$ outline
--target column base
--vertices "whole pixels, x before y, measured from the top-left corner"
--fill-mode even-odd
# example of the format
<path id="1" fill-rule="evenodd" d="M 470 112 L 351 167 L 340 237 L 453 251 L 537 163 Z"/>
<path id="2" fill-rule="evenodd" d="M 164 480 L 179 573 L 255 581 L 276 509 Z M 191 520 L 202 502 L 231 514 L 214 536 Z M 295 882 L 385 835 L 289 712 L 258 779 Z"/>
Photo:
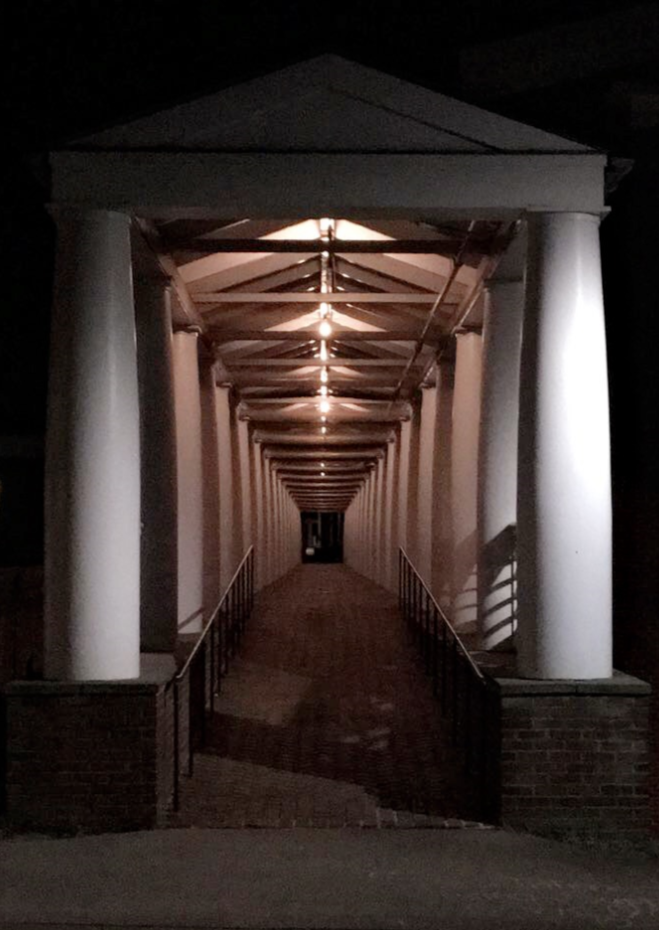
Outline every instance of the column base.
<path id="1" fill-rule="evenodd" d="M 173 792 L 173 705 L 167 684 L 176 669 L 172 656 L 146 654 L 142 656 L 142 674 L 139 680 L 73 683 L 44 681 L 12 682 L 3 688 L 6 707 L 6 809 L 8 830 L 62 833 L 92 833 L 148 829 L 163 825 Z"/>
<path id="2" fill-rule="evenodd" d="M 530 680 L 515 678 L 494 678 L 489 693 L 492 715 L 487 747 L 491 763 L 485 805 L 501 824 L 515 829 L 567 839 L 592 840 L 616 846 L 637 845 L 648 838 L 650 820 L 648 798 L 649 684 L 618 672 L 609 680 Z"/>

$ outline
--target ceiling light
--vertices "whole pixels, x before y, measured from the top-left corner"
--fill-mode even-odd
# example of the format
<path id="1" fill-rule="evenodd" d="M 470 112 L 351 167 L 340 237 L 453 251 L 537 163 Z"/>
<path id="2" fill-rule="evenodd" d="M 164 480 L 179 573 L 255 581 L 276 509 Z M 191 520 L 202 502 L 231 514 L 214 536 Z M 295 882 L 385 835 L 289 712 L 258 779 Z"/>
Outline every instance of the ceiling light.
<path id="1" fill-rule="evenodd" d="M 321 428 L 321 432 L 322 434 L 326 434 L 327 432 L 327 428 L 326 426 L 322 426 Z"/>
<path id="2" fill-rule="evenodd" d="M 320 380 L 322 384 L 327 384 L 328 380 L 328 374 L 327 369 L 323 367 L 321 370 L 320 376 Z"/>
<path id="3" fill-rule="evenodd" d="M 328 389 L 326 385 L 321 385 L 320 389 L 319 387 L 319 392 L 320 396 L 325 397 L 326 397 L 328 393 Z"/>
<path id="4" fill-rule="evenodd" d="M 321 361 L 327 361 L 329 357 L 326 341 L 322 340 L 320 346 L 320 357 Z"/>
<path id="5" fill-rule="evenodd" d="M 323 319 L 319 326 L 319 332 L 322 337 L 326 338 L 330 336 L 332 332 L 332 327 L 328 320 Z"/>
<path id="6" fill-rule="evenodd" d="M 319 407 L 320 411 L 324 414 L 328 413 L 330 409 L 330 405 L 328 401 L 323 399 L 320 403 Z"/>

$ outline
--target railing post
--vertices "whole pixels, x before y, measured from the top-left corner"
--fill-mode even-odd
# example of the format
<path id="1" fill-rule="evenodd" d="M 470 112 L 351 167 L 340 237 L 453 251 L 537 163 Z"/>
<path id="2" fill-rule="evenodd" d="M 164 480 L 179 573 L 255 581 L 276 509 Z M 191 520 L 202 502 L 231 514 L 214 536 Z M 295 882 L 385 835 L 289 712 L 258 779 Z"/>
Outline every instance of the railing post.
<path id="1" fill-rule="evenodd" d="M 458 653 L 457 642 L 454 637 L 452 641 L 452 723 L 453 743 L 457 746 L 458 739 L 457 726 L 458 716 L 457 712 L 459 692 L 458 691 Z"/>
<path id="2" fill-rule="evenodd" d="M 433 605 L 432 639 L 432 646 L 431 667 L 433 687 L 433 693 L 436 697 L 438 693 L 438 615 L 437 608 Z"/>
<path id="3" fill-rule="evenodd" d="M 442 634 L 442 664 L 441 687 L 441 706 L 442 712 L 445 716 L 447 712 L 448 688 L 447 678 L 448 672 L 447 641 L 448 635 L 446 626 L 444 623 Z"/>
<path id="4" fill-rule="evenodd" d="M 424 648 L 426 652 L 426 675 L 430 675 L 432 658 L 431 653 L 430 630 L 430 593 L 426 591 L 426 613 L 424 619 L 424 633 L 423 637 L 424 641 Z"/>
<path id="5" fill-rule="evenodd" d="M 193 774 L 193 769 L 194 763 L 193 759 L 194 751 L 194 715 L 195 695 L 196 689 L 194 685 L 193 668 L 193 664 L 191 664 L 188 671 L 188 694 L 189 698 L 188 703 L 188 767 L 187 774 L 190 778 Z"/>
<path id="6" fill-rule="evenodd" d="M 200 747 L 204 748 L 206 737 L 206 677 L 207 649 L 206 642 L 203 641 L 200 653 L 200 670 L 201 668 L 200 680 Z"/>
<path id="7" fill-rule="evenodd" d="M 176 677 L 173 682 L 172 690 L 173 706 L 173 757 L 174 761 L 173 784 L 173 810 L 178 813 L 180 802 L 179 796 L 180 760 L 180 747 L 179 742 L 180 738 L 179 707 L 179 684 Z"/>
<path id="8" fill-rule="evenodd" d="M 210 630 L 210 714 L 213 715 L 214 711 L 214 704 L 216 688 L 216 633 L 215 628 L 216 622 L 216 618 L 214 617 Z"/>

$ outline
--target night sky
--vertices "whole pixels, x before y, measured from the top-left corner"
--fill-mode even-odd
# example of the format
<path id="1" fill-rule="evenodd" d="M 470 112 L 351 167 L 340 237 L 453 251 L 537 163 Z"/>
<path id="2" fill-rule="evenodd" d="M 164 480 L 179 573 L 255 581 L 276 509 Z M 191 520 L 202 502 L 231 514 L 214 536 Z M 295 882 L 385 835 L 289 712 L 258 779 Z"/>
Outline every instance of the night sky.
<path id="1" fill-rule="evenodd" d="M 164 107 L 325 52 L 333 52 L 409 80 L 636 160 L 636 165 L 611 198 L 613 212 L 602 229 L 611 377 L 618 611 L 654 619 L 659 608 L 657 527 L 659 523 L 659 459 L 656 266 L 659 249 L 656 218 L 659 214 L 659 106 L 655 121 L 629 122 L 628 87 L 659 93 L 659 54 L 634 54 L 633 38 L 623 62 L 608 62 L 598 71 L 595 51 L 585 70 L 575 61 L 573 76 L 558 84 L 496 96 L 473 87 L 460 66 L 462 50 L 572 23 L 584 23 L 637 5 L 615 0 L 574 3 L 567 0 L 463 0 L 459 3 L 355 2 L 344 12 L 337 4 L 301 2 L 184 3 L 92 0 L 27 0 L 3 12 L 3 120 L 0 229 L 3 295 L 0 323 L 0 434 L 42 434 L 45 414 L 46 357 L 54 230 L 44 208 L 48 188 L 43 151 L 74 136 Z M 19 512 L 0 512 L 0 562 L 34 561 L 39 550 L 38 535 L 14 529 L 38 524 L 39 494 L 31 507 L 23 496 Z M 36 487 L 40 464 L 18 468 L 26 484 Z M 17 464 L 5 463 L 4 481 L 16 481 Z M 563 49 L 556 45 L 545 53 L 560 63 Z"/>

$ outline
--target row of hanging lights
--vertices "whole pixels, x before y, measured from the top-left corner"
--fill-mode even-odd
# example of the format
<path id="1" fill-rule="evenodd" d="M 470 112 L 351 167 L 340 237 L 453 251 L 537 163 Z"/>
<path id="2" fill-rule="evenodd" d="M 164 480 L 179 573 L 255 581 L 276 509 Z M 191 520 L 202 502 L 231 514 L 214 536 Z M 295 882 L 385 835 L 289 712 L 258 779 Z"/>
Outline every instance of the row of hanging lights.
<path id="1" fill-rule="evenodd" d="M 319 322 L 318 331 L 320 339 L 319 357 L 321 362 L 328 362 L 329 358 L 328 340 L 332 333 L 332 305 L 324 300 L 319 303 Z M 327 294 L 332 292 L 333 282 L 333 271 L 330 252 L 326 250 L 322 250 L 320 258 L 320 294 Z M 318 393 L 320 398 L 319 409 L 321 416 L 321 421 L 324 425 L 330 410 L 329 393 L 329 374 L 327 365 L 322 365 L 320 369 L 320 382 Z M 334 219 L 324 218 L 319 221 L 321 242 L 326 243 L 331 242 L 334 234 Z M 320 430 L 324 435 L 327 431 L 327 427 L 323 425 Z"/>

